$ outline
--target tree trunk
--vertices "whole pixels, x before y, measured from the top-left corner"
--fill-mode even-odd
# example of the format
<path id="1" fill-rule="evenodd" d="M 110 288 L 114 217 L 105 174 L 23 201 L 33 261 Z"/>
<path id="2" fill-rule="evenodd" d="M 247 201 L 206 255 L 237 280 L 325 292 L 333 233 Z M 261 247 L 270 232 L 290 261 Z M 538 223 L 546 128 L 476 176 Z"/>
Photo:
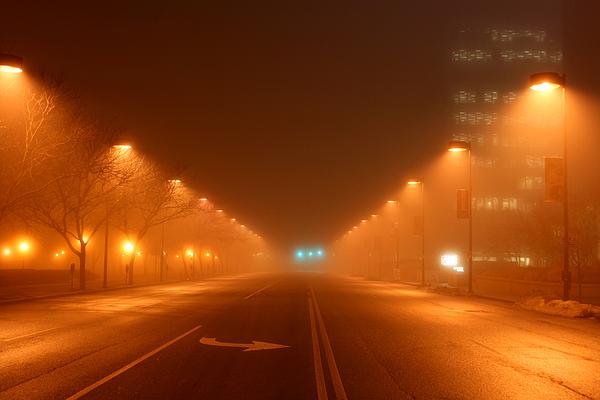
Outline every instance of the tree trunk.
<path id="1" fill-rule="evenodd" d="M 85 290 L 86 288 L 86 243 L 80 240 L 79 268 L 80 270 L 80 286 L 79 284 L 80 290 Z"/>
<path id="2" fill-rule="evenodd" d="M 133 273 L 135 260 L 136 256 L 136 252 L 134 251 L 131 255 L 129 265 L 129 285 L 133 285 Z"/>

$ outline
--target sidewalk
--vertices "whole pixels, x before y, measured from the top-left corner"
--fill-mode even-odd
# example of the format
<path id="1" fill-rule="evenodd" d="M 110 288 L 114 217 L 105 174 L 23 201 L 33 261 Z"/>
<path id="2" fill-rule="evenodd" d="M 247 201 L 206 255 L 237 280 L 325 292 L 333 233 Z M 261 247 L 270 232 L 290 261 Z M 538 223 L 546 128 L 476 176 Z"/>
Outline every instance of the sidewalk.
<path id="1" fill-rule="evenodd" d="M 162 282 L 153 280 L 137 281 L 137 283 L 131 286 L 125 285 L 123 280 L 108 282 L 108 288 L 102 288 L 102 280 L 95 276 L 89 277 L 86 283 L 87 288 L 84 290 L 79 290 L 79 281 L 77 276 L 73 283 L 75 287 L 71 288 L 71 284 L 70 279 L 64 280 L 65 271 L 58 270 L 44 282 L 37 281 L 28 283 L 16 284 L 17 280 L 14 275 L 21 274 L 34 273 L 35 270 L 26 271 L 4 270 L 0 272 L 0 304 L 64 296 L 79 294 L 139 287 L 163 284 L 174 283 L 181 280 L 170 280 Z M 56 282 L 57 276 L 62 282 Z M 44 275 L 48 275 L 48 271 L 44 271 Z"/>

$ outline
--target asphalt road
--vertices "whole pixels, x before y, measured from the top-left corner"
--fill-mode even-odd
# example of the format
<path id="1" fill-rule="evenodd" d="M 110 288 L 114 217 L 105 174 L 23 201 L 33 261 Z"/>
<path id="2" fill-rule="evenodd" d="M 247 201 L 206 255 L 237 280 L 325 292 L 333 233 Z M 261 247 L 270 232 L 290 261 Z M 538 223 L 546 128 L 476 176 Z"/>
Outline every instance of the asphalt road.
<path id="1" fill-rule="evenodd" d="M 0 399 L 332 399 L 406 399 L 557 399 L 600 398 L 600 323 L 596 320 L 571 320 L 518 309 L 510 304 L 474 298 L 445 296 L 397 284 L 371 282 L 316 274 L 299 273 L 286 275 L 258 274 L 0 305 Z"/>

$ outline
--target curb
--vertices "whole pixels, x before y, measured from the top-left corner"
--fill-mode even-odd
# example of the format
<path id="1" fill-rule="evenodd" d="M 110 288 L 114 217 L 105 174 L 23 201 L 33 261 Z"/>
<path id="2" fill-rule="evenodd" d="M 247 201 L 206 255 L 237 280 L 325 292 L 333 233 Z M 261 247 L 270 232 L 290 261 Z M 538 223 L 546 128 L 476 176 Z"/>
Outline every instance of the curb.
<path id="1" fill-rule="evenodd" d="M 165 285 L 184 282 L 189 282 L 193 280 L 177 280 L 179 281 L 160 282 L 134 285 L 130 286 L 123 286 L 103 288 L 84 290 L 77 290 L 66 292 L 62 292 L 45 295 L 4 300 L 0 301 L 0 306 L 23 302 L 34 301 L 48 299 L 78 295 L 83 295 L 104 292 L 137 288 L 154 286 Z"/>

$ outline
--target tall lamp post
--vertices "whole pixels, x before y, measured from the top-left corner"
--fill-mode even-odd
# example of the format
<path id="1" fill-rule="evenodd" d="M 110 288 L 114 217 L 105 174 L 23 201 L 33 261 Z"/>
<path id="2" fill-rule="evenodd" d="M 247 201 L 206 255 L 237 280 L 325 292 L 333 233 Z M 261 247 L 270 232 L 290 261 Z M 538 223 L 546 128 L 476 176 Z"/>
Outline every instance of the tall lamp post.
<path id="1" fill-rule="evenodd" d="M 108 259 L 109 237 L 110 210 L 110 208 L 107 201 L 106 207 L 104 241 L 103 280 L 102 287 L 107 289 L 108 285 Z M 133 148 L 129 141 L 123 138 L 119 138 L 111 147 L 111 150 L 127 152 Z"/>
<path id="2" fill-rule="evenodd" d="M 421 239 L 421 285 L 424 286 L 425 284 L 425 204 L 424 199 L 424 181 L 417 179 L 411 179 L 406 182 L 410 186 L 420 186 L 421 215 L 420 222 L 421 227 L 420 231 Z"/>
<path id="3" fill-rule="evenodd" d="M 454 153 L 467 152 L 468 156 L 467 158 L 468 166 L 468 194 L 467 198 L 468 202 L 468 221 L 469 219 L 468 228 L 468 263 L 467 267 L 468 293 L 472 293 L 473 270 L 472 266 L 473 252 L 472 217 L 472 176 L 471 153 L 471 145 L 469 142 L 461 141 L 451 141 L 448 145 L 448 151 Z"/>
<path id="4" fill-rule="evenodd" d="M 569 262 L 569 218 L 568 195 L 568 176 L 567 171 L 568 161 L 567 157 L 568 153 L 568 138 L 566 126 L 566 76 L 555 72 L 542 72 L 533 74 L 529 78 L 529 88 L 534 91 L 539 92 L 549 92 L 558 89 L 562 89 L 561 104 L 563 119 L 563 169 L 562 173 L 563 177 L 563 189 L 562 193 L 563 211 L 563 269 L 562 273 L 563 287 L 563 300 L 569 300 L 570 296 L 571 278 L 571 274 Z"/>

